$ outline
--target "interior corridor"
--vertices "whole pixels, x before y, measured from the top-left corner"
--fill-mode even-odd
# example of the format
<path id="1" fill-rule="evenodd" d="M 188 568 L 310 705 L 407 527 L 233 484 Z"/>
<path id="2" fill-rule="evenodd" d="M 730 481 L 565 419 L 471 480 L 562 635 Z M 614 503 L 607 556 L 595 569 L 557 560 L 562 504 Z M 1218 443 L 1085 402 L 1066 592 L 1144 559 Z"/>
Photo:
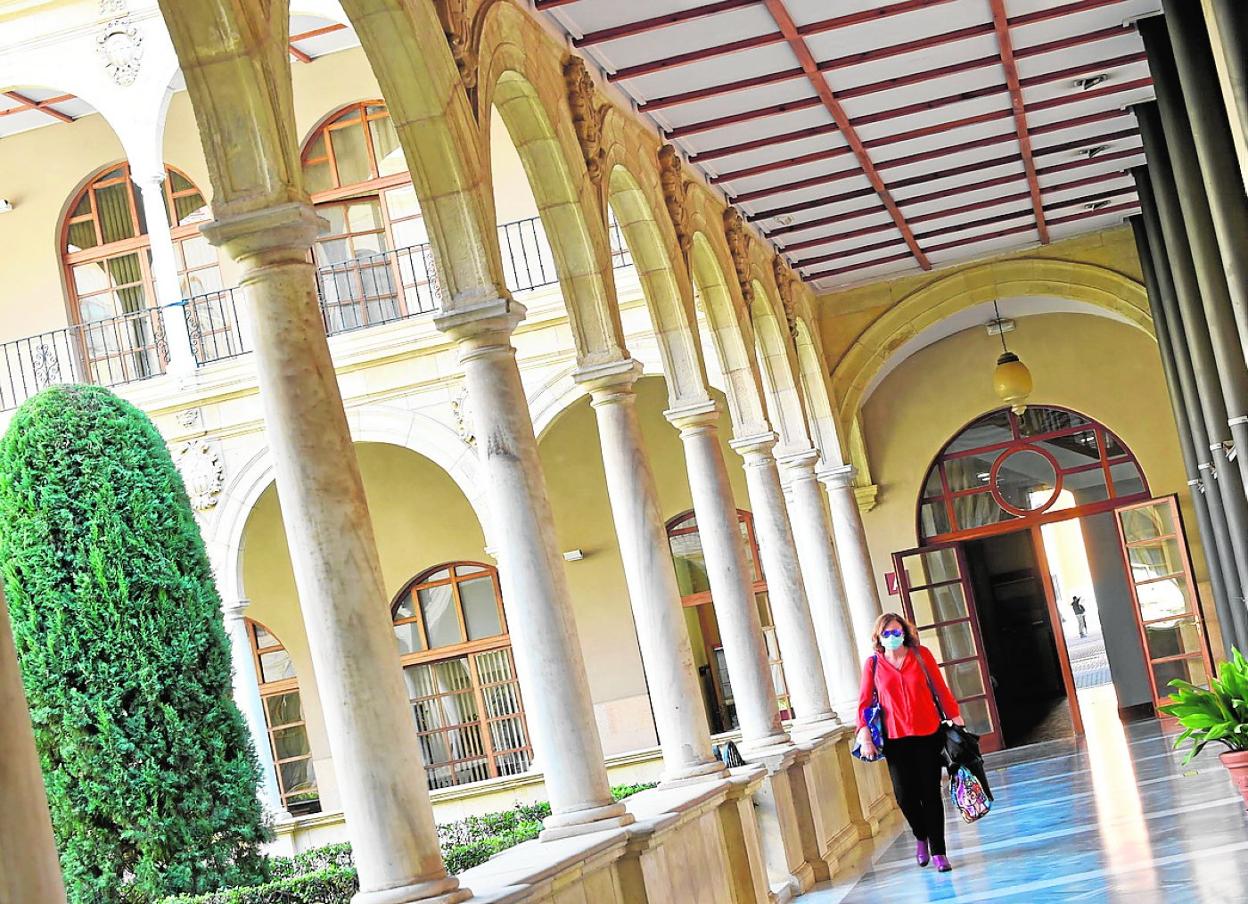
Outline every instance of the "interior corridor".
<path id="1" fill-rule="evenodd" d="M 952 874 L 941 874 L 915 866 L 911 834 L 900 827 L 882 837 L 870 859 L 803 898 L 811 904 L 866 904 L 870 902 L 974 902 L 1156 904 L 1171 902 L 1247 902 L 1248 894 L 1248 816 L 1212 749 L 1184 768 L 1182 752 L 1172 750 L 1173 732 L 1154 720 L 1122 726 L 1109 711 L 1101 718 L 1087 718 L 1087 739 L 1058 741 L 989 756 L 989 779 L 997 799 L 994 810 L 980 822 L 968 826 L 946 804 Z"/>

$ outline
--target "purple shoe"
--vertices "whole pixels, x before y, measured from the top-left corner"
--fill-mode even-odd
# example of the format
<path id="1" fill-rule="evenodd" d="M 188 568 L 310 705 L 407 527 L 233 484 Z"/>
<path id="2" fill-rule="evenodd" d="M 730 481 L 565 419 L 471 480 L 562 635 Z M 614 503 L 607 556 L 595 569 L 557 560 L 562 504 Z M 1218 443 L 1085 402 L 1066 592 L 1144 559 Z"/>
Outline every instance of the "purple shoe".
<path id="1" fill-rule="evenodd" d="M 916 844 L 916 859 L 919 867 L 926 867 L 930 861 L 928 841 L 920 840 Z"/>
<path id="2" fill-rule="evenodd" d="M 946 856 L 942 854 L 937 854 L 932 858 L 938 872 L 948 872 L 952 870 L 952 866 Z"/>

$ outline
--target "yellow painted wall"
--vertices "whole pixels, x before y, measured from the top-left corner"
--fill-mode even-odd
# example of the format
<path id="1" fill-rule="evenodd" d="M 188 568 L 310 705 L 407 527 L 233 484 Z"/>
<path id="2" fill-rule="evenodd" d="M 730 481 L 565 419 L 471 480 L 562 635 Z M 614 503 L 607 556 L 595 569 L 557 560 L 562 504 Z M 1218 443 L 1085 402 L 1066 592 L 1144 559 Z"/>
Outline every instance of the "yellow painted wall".
<path id="1" fill-rule="evenodd" d="M 1215 615 L 1207 583 L 1207 575 L 1156 345 L 1140 330 L 1107 318 L 1088 314 L 1048 314 L 1019 318 L 1017 330 L 1009 334 L 1009 345 L 1030 368 L 1036 383 L 1031 403 L 1065 406 L 1098 420 L 1116 433 L 1136 456 L 1156 497 L 1178 492 L 1212 636 L 1216 636 Z M 992 390 L 991 377 L 1000 342 L 980 327 L 953 335 L 909 357 L 884 380 L 862 408 L 862 423 L 873 477 L 880 487 L 878 506 L 864 516 L 877 581 L 886 604 L 900 605 L 898 598 L 888 596 L 883 575 L 893 570 L 890 553 L 918 545 L 915 518 L 919 487 L 939 449 L 968 422 L 1001 405 Z"/>

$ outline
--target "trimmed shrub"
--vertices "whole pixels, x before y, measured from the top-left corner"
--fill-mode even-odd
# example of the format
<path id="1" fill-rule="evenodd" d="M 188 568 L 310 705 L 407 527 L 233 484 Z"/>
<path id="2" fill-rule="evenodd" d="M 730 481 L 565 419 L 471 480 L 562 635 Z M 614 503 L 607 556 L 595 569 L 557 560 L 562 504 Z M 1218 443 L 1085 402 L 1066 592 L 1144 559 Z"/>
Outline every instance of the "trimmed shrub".
<path id="1" fill-rule="evenodd" d="M 273 881 L 259 886 L 227 889 L 200 896 L 167 898 L 161 904 L 347 904 L 358 889 L 358 876 L 353 868 L 330 867 L 304 875 Z"/>
<path id="2" fill-rule="evenodd" d="M 65 386 L 45 390 L 20 408 L 0 444 L 0 563 L 70 902 L 77 904 L 150 901 L 172 893 L 201 893 L 227 886 L 255 885 L 267 879 L 258 845 L 267 837 L 256 792 L 258 771 L 242 717 L 232 700 L 230 653 L 208 559 L 181 479 L 159 433 L 143 413 L 99 386 Z"/>

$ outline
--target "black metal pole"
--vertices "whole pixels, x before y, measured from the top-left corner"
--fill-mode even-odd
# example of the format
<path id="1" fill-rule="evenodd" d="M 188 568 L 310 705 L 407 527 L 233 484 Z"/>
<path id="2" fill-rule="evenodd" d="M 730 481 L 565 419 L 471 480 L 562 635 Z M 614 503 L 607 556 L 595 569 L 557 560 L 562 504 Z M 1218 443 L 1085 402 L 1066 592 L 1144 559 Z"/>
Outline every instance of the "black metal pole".
<path id="1" fill-rule="evenodd" d="M 1194 510 L 1204 552 L 1224 649 L 1229 651 L 1235 644 L 1234 623 L 1228 601 L 1223 558 L 1206 498 L 1206 488 L 1202 480 L 1188 399 L 1183 392 L 1179 359 L 1188 355 L 1183 338 L 1176 342 L 1175 332 L 1182 330 L 1181 323 L 1172 325 L 1162 298 L 1161 280 L 1145 224 L 1141 215 L 1130 219 L 1146 288 L 1160 355 Z M 1131 172 L 1138 186 L 1148 176 L 1138 168 Z M 1217 488 L 1212 487 L 1212 495 L 1217 497 Z M 1190 360 L 1185 363 L 1190 372 Z"/>
<path id="2" fill-rule="evenodd" d="M 1228 109 L 1232 127 L 1240 135 L 1238 151 L 1243 183 L 1248 190 L 1248 4 L 1241 0 L 1210 0 L 1208 14 L 1216 25 L 1217 39 L 1221 46 L 1226 69 L 1225 80 L 1229 88 Z"/>
<path id="3" fill-rule="evenodd" d="M 1208 485 L 1215 484 L 1222 501 L 1228 536 L 1224 550 L 1231 550 L 1230 563 L 1237 580 L 1227 581 L 1236 641 L 1248 644 L 1248 613 L 1245 609 L 1243 589 L 1248 585 L 1248 504 L 1239 470 L 1228 462 L 1225 444 L 1230 438 L 1224 389 L 1214 344 L 1213 323 L 1207 319 L 1208 304 L 1202 305 L 1202 284 L 1198 279 L 1189 237 L 1172 172 L 1170 157 L 1156 104 L 1148 103 L 1135 106 L 1148 161 L 1148 179 L 1141 194 L 1141 203 L 1147 218 L 1150 206 L 1157 216 L 1156 234 L 1163 239 L 1179 313 L 1187 341 L 1199 403 L 1205 427 L 1208 456 L 1200 466 Z"/>

